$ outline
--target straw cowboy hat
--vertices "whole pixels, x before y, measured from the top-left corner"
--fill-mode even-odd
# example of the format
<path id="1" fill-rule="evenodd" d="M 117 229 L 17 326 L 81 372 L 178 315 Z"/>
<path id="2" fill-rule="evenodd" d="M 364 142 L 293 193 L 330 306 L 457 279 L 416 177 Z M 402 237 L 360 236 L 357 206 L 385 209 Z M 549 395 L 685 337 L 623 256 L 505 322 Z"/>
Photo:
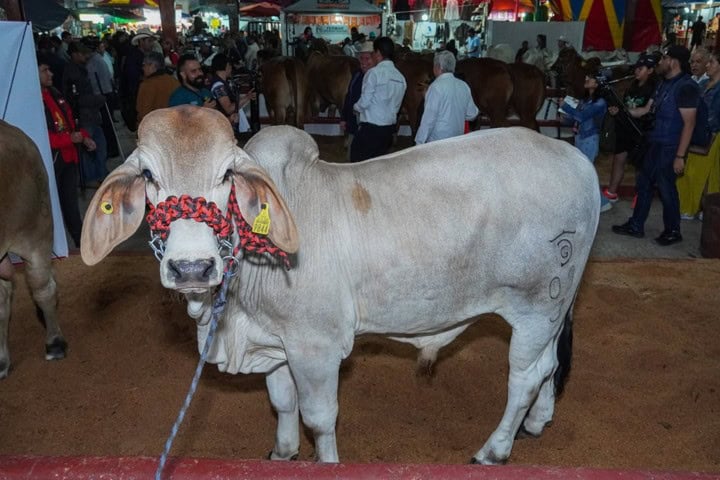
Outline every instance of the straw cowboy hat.
<path id="1" fill-rule="evenodd" d="M 140 40 L 144 38 L 152 38 L 157 39 L 158 37 L 148 28 L 142 28 L 137 31 L 137 32 L 135 36 L 133 37 L 131 41 L 132 45 L 137 45 Z"/>
<path id="2" fill-rule="evenodd" d="M 358 53 L 373 53 L 374 51 L 373 42 L 371 41 L 364 41 L 360 46 L 358 50 Z"/>

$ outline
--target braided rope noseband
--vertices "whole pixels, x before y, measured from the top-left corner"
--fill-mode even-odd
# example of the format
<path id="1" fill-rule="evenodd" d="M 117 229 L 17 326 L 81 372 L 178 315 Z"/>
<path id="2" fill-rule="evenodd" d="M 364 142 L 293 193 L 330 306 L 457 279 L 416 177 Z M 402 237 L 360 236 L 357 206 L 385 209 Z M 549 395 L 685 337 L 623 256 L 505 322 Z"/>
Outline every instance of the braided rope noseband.
<path id="1" fill-rule="evenodd" d="M 212 228 L 222 246 L 231 247 L 232 222 L 234 220 L 239 240 L 237 245 L 233 248 L 232 257 L 226 267 L 227 271 L 237 259 L 237 255 L 241 249 L 259 254 L 268 253 L 281 259 L 287 269 L 291 269 L 287 253 L 274 245 L 268 237 L 253 233 L 251 227 L 241 214 L 233 184 L 231 188 L 228 203 L 228 213 L 224 215 L 214 202 L 207 202 L 205 198 L 186 195 L 178 197 L 172 196 L 154 206 L 150 201 L 146 199 L 149 210 L 146 219 L 151 231 L 152 237 L 150 243 L 159 261 L 164 253 L 164 243 L 167 239 L 170 232 L 170 224 L 177 219 L 192 219 L 201 223 L 205 223 Z"/>

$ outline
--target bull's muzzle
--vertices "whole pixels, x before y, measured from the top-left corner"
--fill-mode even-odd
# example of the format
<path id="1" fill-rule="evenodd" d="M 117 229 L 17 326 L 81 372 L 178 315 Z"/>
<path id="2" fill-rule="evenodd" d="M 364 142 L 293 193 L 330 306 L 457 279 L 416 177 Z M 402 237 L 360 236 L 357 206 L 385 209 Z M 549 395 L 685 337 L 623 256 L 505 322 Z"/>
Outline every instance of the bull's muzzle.
<path id="1" fill-rule="evenodd" d="M 215 260 L 211 258 L 191 261 L 181 260 L 176 261 L 168 260 L 167 271 L 174 281 L 177 288 L 200 286 L 207 286 L 212 279 L 218 276 L 218 272 Z"/>

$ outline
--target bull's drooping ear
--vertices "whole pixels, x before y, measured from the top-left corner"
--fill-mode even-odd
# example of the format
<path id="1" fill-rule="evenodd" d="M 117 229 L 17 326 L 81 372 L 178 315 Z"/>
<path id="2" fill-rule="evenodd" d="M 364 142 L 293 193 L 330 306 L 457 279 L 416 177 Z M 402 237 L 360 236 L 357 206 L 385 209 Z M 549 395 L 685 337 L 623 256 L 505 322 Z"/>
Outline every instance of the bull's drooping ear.
<path id="1" fill-rule="evenodd" d="M 276 246 L 288 253 L 297 253 L 299 240 L 294 219 L 273 181 L 264 170 L 258 167 L 241 149 L 237 149 L 234 166 L 234 180 L 237 199 L 241 213 L 248 224 L 252 225 L 255 219 L 260 212 L 263 203 L 267 203 L 269 208 L 270 226 L 268 237 Z"/>
<path id="2" fill-rule="evenodd" d="M 128 160 L 110 174 L 96 192 L 86 212 L 83 224 L 81 240 L 81 255 L 84 262 L 88 265 L 94 265 L 108 255 L 113 248 L 131 236 L 138 228 L 143 218 L 145 210 L 145 178 L 139 173 L 139 162 L 137 157 L 131 156 Z"/>

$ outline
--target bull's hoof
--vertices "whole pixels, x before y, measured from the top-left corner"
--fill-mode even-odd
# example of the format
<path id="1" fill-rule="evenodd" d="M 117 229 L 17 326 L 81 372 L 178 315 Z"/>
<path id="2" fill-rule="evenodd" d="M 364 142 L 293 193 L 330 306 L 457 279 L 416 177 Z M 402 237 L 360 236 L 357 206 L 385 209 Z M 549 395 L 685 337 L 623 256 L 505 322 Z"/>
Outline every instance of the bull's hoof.
<path id="1" fill-rule="evenodd" d="M 522 425 L 521 425 L 517 433 L 515 438 L 518 439 L 532 439 L 539 438 L 541 434 L 535 434 L 529 431 Z"/>
<path id="2" fill-rule="evenodd" d="M 288 459 L 285 461 L 297 461 L 299 457 L 299 453 L 297 453 L 293 455 Z M 282 459 L 272 459 L 273 451 L 272 449 L 268 454 L 267 456 L 267 460 L 278 460 L 282 461 Z"/>
<path id="3" fill-rule="evenodd" d="M 2 361 L 1 363 L 0 361 L 0 380 L 1 380 L 7 377 L 9 373 L 10 367 L 10 363 L 6 361 Z"/>
<path id="4" fill-rule="evenodd" d="M 503 465 L 507 463 L 507 459 L 499 460 L 494 455 L 490 455 L 484 460 L 480 460 L 473 456 L 470 461 L 470 464 L 493 465 Z"/>
<path id="5" fill-rule="evenodd" d="M 46 345 L 46 349 L 45 360 L 57 360 L 62 359 L 66 357 L 67 343 L 63 338 L 55 338 L 52 343 Z"/>

